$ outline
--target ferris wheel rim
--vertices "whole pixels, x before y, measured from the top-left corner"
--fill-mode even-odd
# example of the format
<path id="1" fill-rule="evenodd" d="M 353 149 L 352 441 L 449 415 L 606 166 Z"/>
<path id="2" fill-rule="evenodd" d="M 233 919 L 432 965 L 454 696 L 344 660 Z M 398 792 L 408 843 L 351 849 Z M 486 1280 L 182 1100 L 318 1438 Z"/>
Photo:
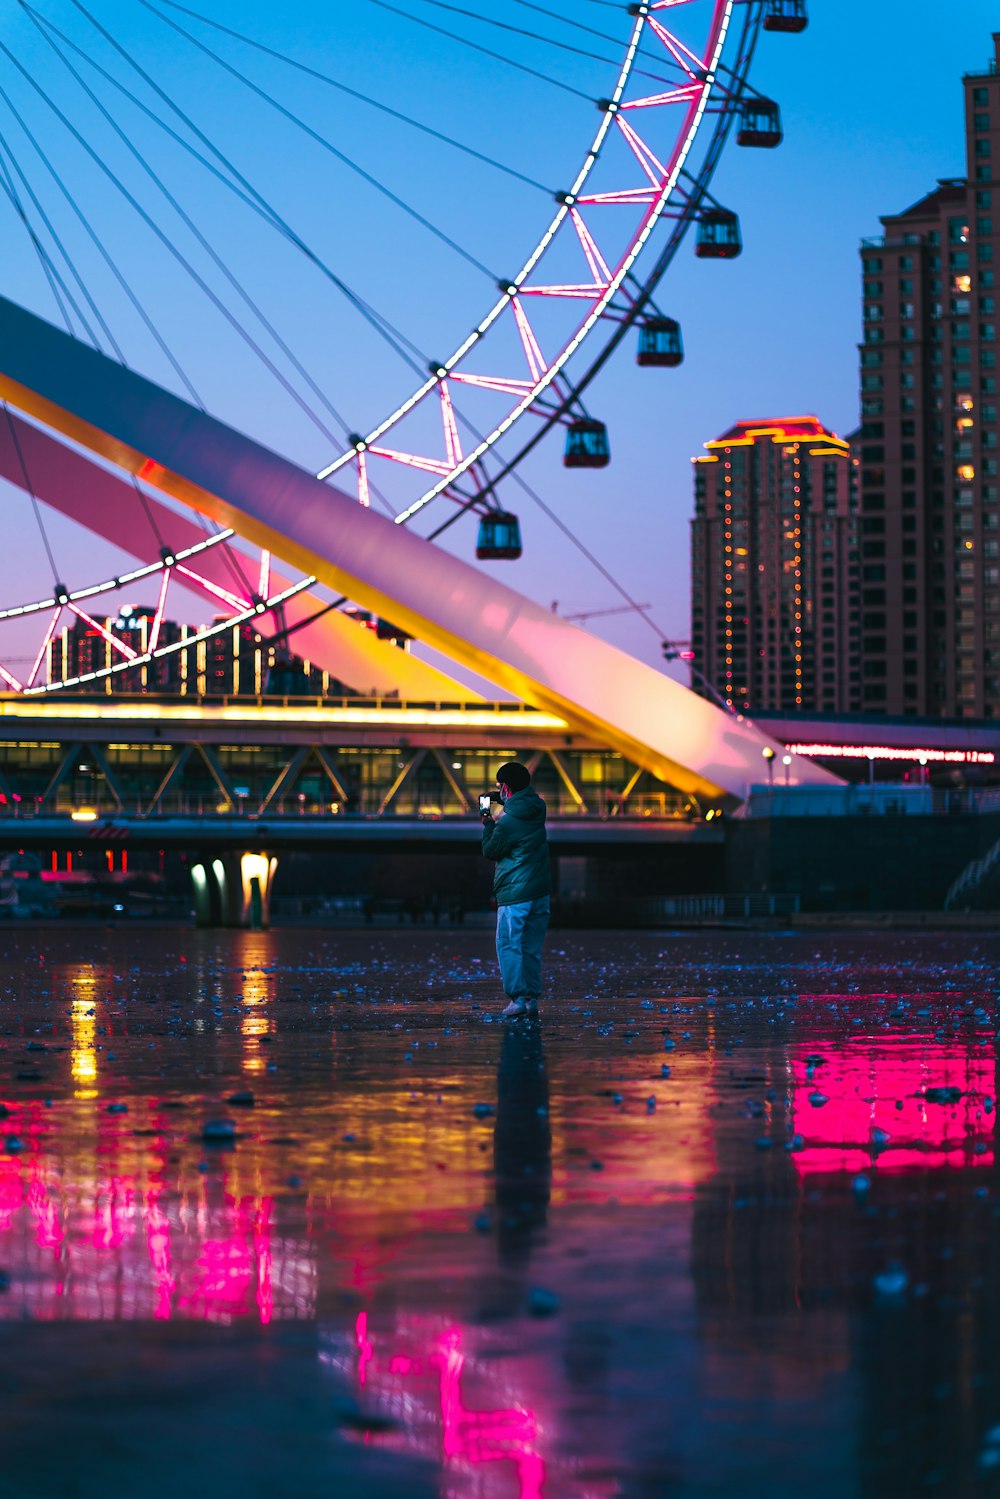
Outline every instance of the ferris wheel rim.
<path id="1" fill-rule="evenodd" d="M 22 697 L 36 697 L 59 691 L 66 691 L 82 685 L 92 690 L 92 683 L 112 680 L 125 671 L 141 669 L 151 663 L 192 648 L 225 632 L 252 622 L 281 607 L 293 598 L 315 586 L 317 579 L 312 575 L 300 579 L 269 598 L 255 600 L 250 606 L 225 619 L 205 627 L 182 639 L 93 671 L 45 683 L 22 685 L 15 689 Z M 159 570 L 169 571 L 170 565 L 164 562 Z"/>
<path id="2" fill-rule="evenodd" d="M 327 481 L 353 464 L 357 464 L 359 500 L 368 504 L 367 454 L 402 461 L 439 474 L 438 480 L 394 517 L 396 524 L 404 524 L 482 462 L 520 419 L 538 405 L 538 398 L 556 382 L 591 332 L 600 324 L 667 208 L 702 124 L 717 80 L 721 59 L 737 4 L 747 6 L 749 24 L 759 26 L 760 0 L 706 0 L 713 7 L 704 63 L 685 47 L 690 58 L 702 68 L 698 93 L 690 96 L 667 171 L 618 262 L 583 321 L 508 414 L 459 461 L 449 464 L 378 448 L 379 441 L 438 389 L 449 404 L 448 385 L 459 365 L 501 317 L 522 295 L 524 284 L 573 211 L 615 120 L 631 106 L 622 100 L 634 69 L 638 50 L 653 12 L 696 4 L 698 0 L 645 0 L 629 7 L 634 22 L 612 96 L 599 102 L 603 116 L 571 189 L 564 194 L 552 219 L 517 273 L 483 319 L 446 360 L 434 365 L 428 378 L 399 405 L 365 434 L 356 436 L 352 447 L 319 470 L 316 477 Z M 723 90 L 723 107 L 731 120 L 739 106 L 739 94 Z M 694 204 L 681 214 L 685 231 L 698 211 Z M 452 446 L 446 425 L 446 447 L 451 458 Z M 694 80 L 691 64 L 681 60 Z"/>
<path id="3" fill-rule="evenodd" d="M 538 407 L 538 398 L 563 376 L 568 363 L 602 321 L 662 219 L 701 130 L 718 83 L 719 113 L 732 121 L 740 105 L 745 78 L 734 88 L 722 84 L 718 75 L 738 5 L 745 9 L 744 34 L 759 27 L 763 0 L 705 0 L 701 15 L 707 20 L 703 65 L 690 49 L 684 109 L 664 173 L 600 291 L 575 330 L 507 414 L 469 452 L 447 467 L 438 461 L 436 481 L 395 517 L 396 523 L 405 523 L 482 461 L 523 416 Z M 558 195 L 558 207 L 520 268 L 481 322 L 410 396 L 344 454 L 319 472 L 319 478 L 330 478 L 353 462 L 358 463 L 360 487 L 364 453 L 423 401 L 440 388 L 443 395 L 462 362 L 490 328 L 527 293 L 526 283 L 577 207 L 616 120 L 637 102 L 624 99 L 652 14 L 699 7 L 702 0 L 645 0 L 628 8 L 634 18 L 612 95 L 601 103 L 601 119 L 568 193 Z M 102 678 L 170 653 L 175 647 L 162 647 L 137 661 L 120 663 L 82 676 L 20 689 L 33 696 Z M 84 588 L 63 591 L 69 603 L 93 597 L 161 571 L 162 560 Z M 588 382 L 597 366 L 596 361 L 582 382 L 565 382 L 562 404 L 529 445 L 534 446 Z M 683 193 L 673 238 L 680 237 L 698 216 L 699 200 Z M 0 623 L 56 607 L 57 597 L 0 610 Z M 201 640 L 261 613 L 258 606 L 199 632 L 188 641 Z M 315 582 L 308 578 L 267 604 L 267 611 Z M 659 275 L 642 285 L 632 323 L 637 318 Z M 504 465 L 501 478 L 519 463 L 525 449 Z M 208 538 L 202 545 L 212 545 L 233 535 L 231 531 Z M 610 346 L 620 341 L 623 327 L 606 342 Z"/>

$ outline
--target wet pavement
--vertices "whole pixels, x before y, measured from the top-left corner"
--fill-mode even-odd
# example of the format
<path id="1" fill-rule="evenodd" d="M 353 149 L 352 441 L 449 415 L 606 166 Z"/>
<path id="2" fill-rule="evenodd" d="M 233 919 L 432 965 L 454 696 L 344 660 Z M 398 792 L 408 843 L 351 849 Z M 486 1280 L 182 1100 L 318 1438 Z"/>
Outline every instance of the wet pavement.
<path id="1" fill-rule="evenodd" d="M 466 1499 L 671 1499 L 675 1496 L 991 1495 L 1000 1491 L 1000 1205 L 995 1148 L 999 934 L 551 933 L 543 1021 L 501 1026 L 489 931 L 197 933 L 176 929 L 4 928 L 0 993 L 0 1491 L 6 1499 L 123 1495 L 311 1499 L 318 1495 Z"/>

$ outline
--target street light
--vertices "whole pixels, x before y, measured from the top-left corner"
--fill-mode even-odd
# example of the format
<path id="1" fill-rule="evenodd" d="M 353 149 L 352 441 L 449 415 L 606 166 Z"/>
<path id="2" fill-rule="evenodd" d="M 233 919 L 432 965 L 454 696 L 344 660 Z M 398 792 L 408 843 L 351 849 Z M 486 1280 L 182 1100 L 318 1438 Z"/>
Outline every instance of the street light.
<path id="1" fill-rule="evenodd" d="M 784 767 L 784 780 L 786 787 L 789 785 L 789 769 L 792 763 L 792 756 L 786 753 L 782 758 L 782 762 Z"/>
<path id="2" fill-rule="evenodd" d="M 773 788 L 773 764 L 776 752 L 771 746 L 766 746 L 762 751 L 762 755 L 767 764 L 768 774 L 768 786 Z"/>

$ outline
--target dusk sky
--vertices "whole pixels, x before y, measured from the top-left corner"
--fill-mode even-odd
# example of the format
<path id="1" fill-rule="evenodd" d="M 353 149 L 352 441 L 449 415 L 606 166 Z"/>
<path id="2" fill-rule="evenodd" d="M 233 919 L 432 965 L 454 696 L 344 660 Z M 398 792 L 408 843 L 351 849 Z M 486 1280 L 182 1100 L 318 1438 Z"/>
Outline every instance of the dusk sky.
<path id="1" fill-rule="evenodd" d="M 745 251 L 734 263 L 696 262 L 691 235 L 660 286 L 657 303 L 683 323 L 687 359 L 680 370 L 639 370 L 631 334 L 589 391 L 586 404 L 609 425 L 611 467 L 583 474 L 562 469 L 560 433 L 551 435 L 522 468 L 527 482 L 639 601 L 652 606 L 653 628 L 629 614 L 593 620 L 592 629 L 655 663 L 660 633 L 688 635 L 688 524 L 692 507 L 690 457 L 734 420 L 812 412 L 843 436 L 857 423 L 858 242 L 945 177 L 964 173 L 961 74 L 988 67 L 997 9 L 980 0 L 953 7 L 811 0 L 809 29 L 801 36 L 763 35 L 751 80 L 781 105 L 786 139 L 779 151 L 727 149 L 711 190 L 741 217 Z M 571 30 L 519 0 L 450 9 L 421 0 L 288 1 L 194 0 L 192 8 L 300 60 L 516 169 L 542 186 L 526 186 L 161 5 L 483 265 L 478 270 L 167 26 L 140 0 L 87 0 L 87 8 L 327 263 L 424 353 L 444 358 L 496 299 L 491 274 L 512 275 L 550 219 L 552 189 L 570 183 L 595 129 L 594 99 L 611 91 L 615 67 L 495 27 L 499 20 L 616 59 L 629 29 L 626 8 L 603 0 L 575 0 L 562 13 L 620 43 Z M 211 412 L 316 471 L 333 455 L 330 444 L 243 347 L 4 53 L 0 52 L 0 135 L 49 216 L 133 367 L 177 390 L 180 382 L 106 269 L 81 223 L 9 110 L 13 104 Z M 319 275 L 71 53 L 123 129 L 355 431 L 372 427 L 415 383 L 407 368 Z M 0 40 L 220 291 L 222 278 L 50 50 L 24 5 L 0 0 Z M 514 484 L 501 497 L 522 518 L 525 558 L 494 566 L 502 579 L 565 613 L 616 607 L 619 596 Z M 11 544 L 0 554 L 0 597 L 6 605 L 48 590 L 50 566 L 26 500 L 0 487 Z M 57 323 L 58 313 L 26 234 L 0 191 L 0 291 Z M 74 3 L 38 0 L 34 9 L 152 104 L 155 98 Z M 71 588 L 116 570 L 110 552 L 54 518 L 46 522 L 57 565 Z M 442 27 L 569 85 L 566 91 L 414 23 L 411 17 Z M 447 545 L 471 560 L 476 526 L 466 519 L 448 532 Z"/>

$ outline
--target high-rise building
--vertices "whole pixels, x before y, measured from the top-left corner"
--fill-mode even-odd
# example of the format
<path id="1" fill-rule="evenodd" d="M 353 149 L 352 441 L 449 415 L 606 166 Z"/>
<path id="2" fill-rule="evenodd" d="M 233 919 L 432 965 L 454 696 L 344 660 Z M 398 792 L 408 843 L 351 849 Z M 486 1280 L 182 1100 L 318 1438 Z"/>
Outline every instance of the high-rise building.
<path id="1" fill-rule="evenodd" d="M 994 35 L 995 59 L 986 71 L 965 76 L 966 176 L 941 180 L 932 192 L 902 213 L 883 217 L 884 236 L 862 242 L 864 329 L 861 350 L 861 412 L 860 455 L 862 708 L 890 714 L 978 717 L 1000 717 L 1000 510 L 998 484 L 995 278 L 1000 260 L 1000 36 Z"/>
<path id="2" fill-rule="evenodd" d="M 692 618 L 693 684 L 704 696 L 711 692 L 736 709 L 750 712 L 766 710 L 851 712 L 858 707 L 857 636 L 857 528 L 854 460 L 849 446 L 812 416 L 740 422 L 706 446 L 706 454 L 695 458 L 695 514 L 692 526 Z"/>
<path id="3" fill-rule="evenodd" d="M 118 617 L 75 620 L 52 637 L 45 650 L 48 682 L 69 682 L 74 691 L 111 695 L 116 693 L 193 696 L 252 695 L 334 697 L 351 695 L 353 690 L 331 674 L 292 654 L 255 632 L 248 623 L 221 630 L 205 638 L 202 629 L 161 619 L 156 637 L 158 647 L 178 647 L 133 667 L 126 652 L 144 658 L 152 645 L 156 610 L 123 605 Z"/>

